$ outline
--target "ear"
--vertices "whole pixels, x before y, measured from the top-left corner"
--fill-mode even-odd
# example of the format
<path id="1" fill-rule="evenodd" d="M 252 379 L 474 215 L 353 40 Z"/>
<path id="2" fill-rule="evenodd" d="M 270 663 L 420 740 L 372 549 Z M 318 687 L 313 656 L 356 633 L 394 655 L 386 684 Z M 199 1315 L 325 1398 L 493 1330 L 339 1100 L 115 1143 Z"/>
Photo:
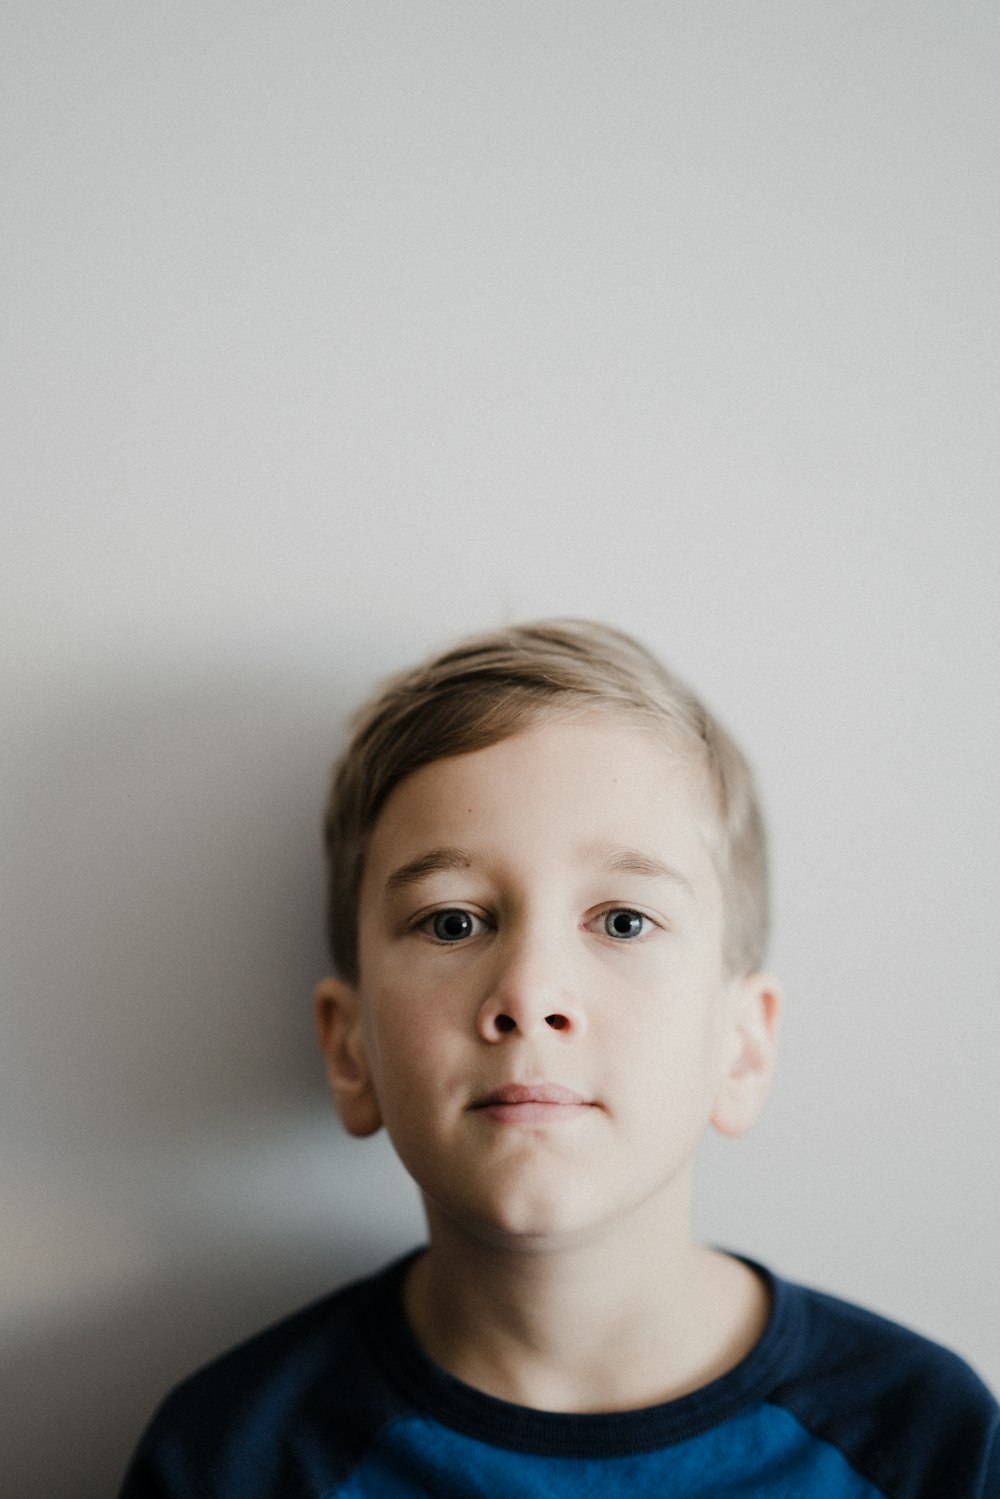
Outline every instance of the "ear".
<path id="1" fill-rule="evenodd" d="M 763 1108 L 773 1075 L 783 996 L 780 986 L 771 975 L 757 973 L 734 980 L 729 997 L 731 1007 L 729 1049 L 727 1068 L 715 1100 L 711 1121 L 722 1134 L 739 1137 L 751 1128 Z"/>
<path id="2" fill-rule="evenodd" d="M 322 981 L 316 989 L 314 999 L 315 1018 L 320 1045 L 324 1055 L 327 1075 L 339 1116 L 348 1132 L 359 1137 L 371 1135 L 381 1127 L 382 1121 L 373 1083 L 363 1034 L 360 999 L 356 988 L 339 979 L 331 977 Z"/>

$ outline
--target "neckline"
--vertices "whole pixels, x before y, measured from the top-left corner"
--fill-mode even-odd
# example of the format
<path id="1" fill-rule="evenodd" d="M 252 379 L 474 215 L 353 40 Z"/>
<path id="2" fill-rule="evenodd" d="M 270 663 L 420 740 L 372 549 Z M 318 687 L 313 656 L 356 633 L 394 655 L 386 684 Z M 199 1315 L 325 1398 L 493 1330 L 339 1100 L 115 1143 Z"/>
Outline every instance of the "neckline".
<path id="1" fill-rule="evenodd" d="M 786 1370 L 802 1331 L 803 1309 L 793 1287 L 750 1258 L 734 1255 L 762 1278 L 769 1294 L 770 1311 L 760 1340 L 736 1366 L 707 1385 L 675 1399 L 637 1409 L 604 1413 L 565 1413 L 533 1409 L 491 1396 L 457 1379 L 428 1356 L 409 1327 L 403 1307 L 402 1291 L 406 1273 L 422 1251 L 418 1249 L 391 1265 L 370 1283 L 369 1318 L 372 1350 L 386 1377 L 424 1414 L 472 1438 L 512 1450 L 540 1455 L 596 1458 L 644 1452 L 688 1440 L 737 1415 L 775 1388 L 779 1370 Z"/>

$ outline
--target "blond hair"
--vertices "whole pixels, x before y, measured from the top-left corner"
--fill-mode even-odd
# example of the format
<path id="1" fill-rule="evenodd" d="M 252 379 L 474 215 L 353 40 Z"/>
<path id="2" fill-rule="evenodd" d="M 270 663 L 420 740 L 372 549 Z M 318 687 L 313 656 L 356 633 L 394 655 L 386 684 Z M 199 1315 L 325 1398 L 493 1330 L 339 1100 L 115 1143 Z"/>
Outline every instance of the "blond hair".
<path id="1" fill-rule="evenodd" d="M 672 750 L 689 757 L 705 771 L 714 815 L 709 842 L 725 900 L 724 958 L 731 973 L 750 973 L 762 966 L 768 926 L 768 881 L 765 831 L 752 771 L 737 744 L 694 693 L 639 642 L 612 627 L 586 620 L 548 620 L 499 630 L 468 639 L 421 665 L 393 677 L 355 716 L 350 742 L 334 769 L 324 826 L 328 873 L 328 934 L 335 969 L 351 984 L 359 981 L 357 941 L 359 892 L 370 838 L 382 808 L 395 787 L 418 768 L 441 759 L 489 747 L 542 721 L 593 708 L 606 709 L 656 730 Z"/>

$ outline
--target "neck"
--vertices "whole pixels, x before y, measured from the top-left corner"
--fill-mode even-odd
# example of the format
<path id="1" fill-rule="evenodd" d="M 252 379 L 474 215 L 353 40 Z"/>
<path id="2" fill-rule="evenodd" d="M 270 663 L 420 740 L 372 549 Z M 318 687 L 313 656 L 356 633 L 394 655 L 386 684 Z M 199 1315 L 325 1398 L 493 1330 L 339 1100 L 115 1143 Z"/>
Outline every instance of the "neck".
<path id="1" fill-rule="evenodd" d="M 539 1410 L 586 1412 L 631 1409 L 678 1397 L 711 1382 L 739 1362 L 759 1338 L 767 1318 L 766 1291 L 754 1273 L 739 1262 L 693 1243 L 686 1231 L 662 1229 L 654 1237 L 630 1232 L 608 1235 L 600 1241 L 541 1247 L 486 1242 L 428 1208 L 431 1248 L 412 1268 L 405 1292 L 406 1311 L 415 1333 L 429 1354 L 450 1373 L 485 1393 Z"/>

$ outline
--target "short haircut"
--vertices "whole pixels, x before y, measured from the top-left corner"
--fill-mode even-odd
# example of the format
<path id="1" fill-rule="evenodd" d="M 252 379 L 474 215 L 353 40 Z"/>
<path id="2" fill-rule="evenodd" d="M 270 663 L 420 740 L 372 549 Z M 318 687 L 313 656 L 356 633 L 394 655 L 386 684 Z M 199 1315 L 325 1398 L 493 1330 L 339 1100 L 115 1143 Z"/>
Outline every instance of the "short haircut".
<path id="1" fill-rule="evenodd" d="M 714 813 L 708 839 L 725 902 L 724 961 L 731 974 L 753 973 L 762 965 L 768 929 L 768 886 L 766 836 L 752 770 L 737 744 L 691 690 L 633 637 L 606 625 L 583 620 L 560 619 L 513 626 L 471 638 L 390 680 L 355 716 L 351 739 L 334 769 L 324 826 L 328 871 L 328 934 L 335 969 L 350 984 L 359 981 L 358 938 L 359 894 L 370 839 L 381 810 L 393 789 L 418 768 L 439 760 L 486 748 L 542 722 L 597 709 L 655 730 L 668 747 L 704 770 Z"/>

